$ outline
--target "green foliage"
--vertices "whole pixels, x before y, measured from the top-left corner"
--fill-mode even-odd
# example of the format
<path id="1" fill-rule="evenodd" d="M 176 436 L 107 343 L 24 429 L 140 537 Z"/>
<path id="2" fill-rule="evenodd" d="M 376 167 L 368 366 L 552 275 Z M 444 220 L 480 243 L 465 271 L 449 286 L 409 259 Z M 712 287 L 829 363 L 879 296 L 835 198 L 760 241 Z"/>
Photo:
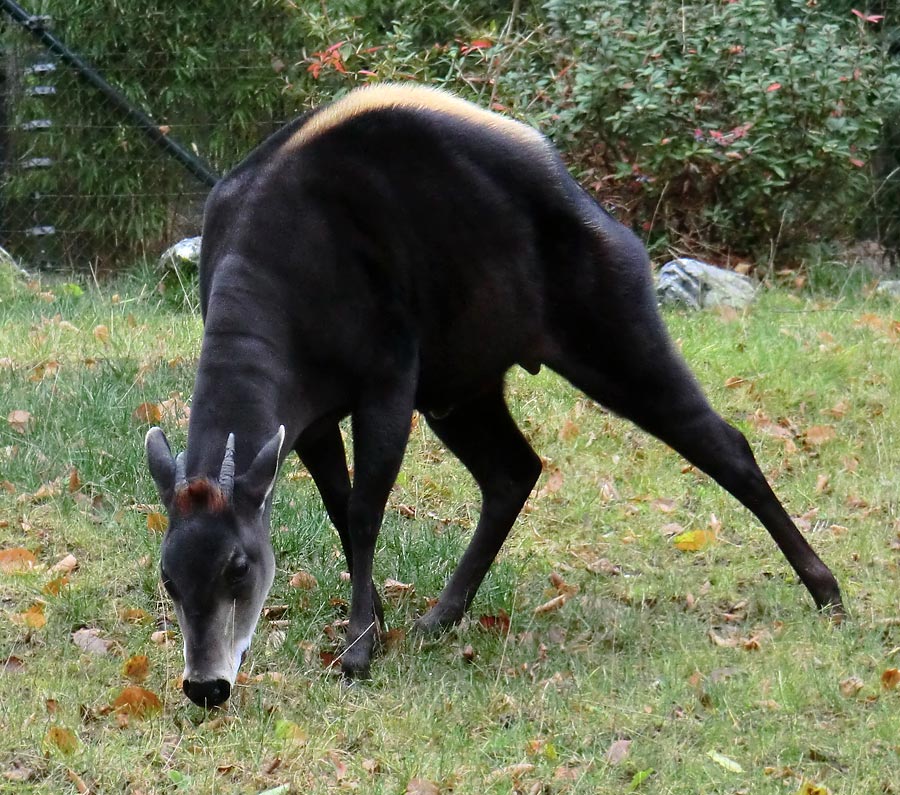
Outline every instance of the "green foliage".
<path id="1" fill-rule="evenodd" d="M 806 242 L 863 233 L 900 244 L 900 147 L 897 143 L 900 88 L 897 57 L 887 55 L 900 30 L 900 18 L 890 2 L 874 2 L 861 14 L 885 14 L 881 23 L 853 16 L 851 0 L 739 0 L 697 0 L 676 4 L 652 0 L 547 0 L 543 5 L 485 0 L 344 0 L 304 3 L 265 0 L 219 3 L 214 22 L 207 11 L 186 3 L 123 3 L 118 0 L 36 0 L 29 10 L 52 15 L 54 31 L 172 135 L 224 173 L 285 120 L 366 82 L 413 80 L 449 88 L 467 98 L 537 125 L 566 151 L 578 175 L 645 236 L 655 252 L 668 248 L 767 259 L 798 255 Z M 17 227 L 50 222 L 63 232 L 59 239 L 15 239 L 37 259 L 120 268 L 145 255 L 156 255 L 177 236 L 196 232 L 206 190 L 110 107 L 109 102 L 62 66 L 51 78 L 27 76 L 24 89 L 50 79 L 57 91 L 53 99 L 22 95 L 13 111 L 15 124 L 50 114 L 55 128 L 36 135 L 10 130 L 11 163 L 37 156 L 52 156 L 58 167 L 14 172 L 4 187 L 6 217 L 25 218 Z M 21 42 L 25 34 L 8 27 L 2 35 L 7 43 Z"/>
<path id="2" fill-rule="evenodd" d="M 878 146 L 885 116 L 900 104 L 900 70 L 887 60 L 879 39 L 869 32 L 870 24 L 853 16 L 837 17 L 804 0 L 791 0 L 780 14 L 769 0 L 717 3 L 701 0 L 685 3 L 548 0 L 547 9 L 555 34 L 574 64 L 569 81 L 560 84 L 561 121 L 583 166 L 602 183 L 608 173 L 636 220 L 655 240 L 764 258 L 779 248 L 795 254 L 797 245 L 811 239 L 849 235 L 873 191 L 870 159 Z"/>

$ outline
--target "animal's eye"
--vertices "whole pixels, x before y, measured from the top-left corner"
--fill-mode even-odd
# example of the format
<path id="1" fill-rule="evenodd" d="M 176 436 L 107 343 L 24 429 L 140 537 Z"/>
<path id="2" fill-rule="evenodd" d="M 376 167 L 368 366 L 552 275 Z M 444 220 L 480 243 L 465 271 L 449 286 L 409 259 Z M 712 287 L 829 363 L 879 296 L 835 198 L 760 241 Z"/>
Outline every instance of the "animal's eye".
<path id="1" fill-rule="evenodd" d="M 238 582 L 246 576 L 250 567 L 248 559 L 242 556 L 234 559 L 229 566 L 228 573 L 229 578 L 234 582 Z"/>

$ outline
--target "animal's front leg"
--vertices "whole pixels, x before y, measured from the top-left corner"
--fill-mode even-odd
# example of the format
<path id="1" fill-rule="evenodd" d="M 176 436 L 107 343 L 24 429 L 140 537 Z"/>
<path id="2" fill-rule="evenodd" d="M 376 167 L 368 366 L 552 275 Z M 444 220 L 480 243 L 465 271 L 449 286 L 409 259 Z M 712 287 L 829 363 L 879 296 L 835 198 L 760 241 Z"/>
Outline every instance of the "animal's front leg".
<path id="1" fill-rule="evenodd" d="M 334 423 L 314 434 L 302 436 L 294 448 L 316 484 L 327 512 L 338 533 L 345 556 L 348 570 L 353 580 L 354 572 L 352 546 L 350 539 L 348 512 L 351 489 L 351 483 L 347 467 L 345 449 L 338 424 Z M 372 587 L 371 591 L 378 622 L 383 623 L 383 610 L 378 592 Z"/>
<path id="2" fill-rule="evenodd" d="M 351 603 L 345 650 L 341 656 L 342 669 L 346 678 L 368 677 L 372 653 L 379 628 L 379 603 L 372 581 L 374 550 L 388 496 L 399 471 L 409 434 L 414 392 L 414 386 L 410 382 L 392 390 L 383 390 L 368 399 L 353 415 L 354 455 L 354 482 L 348 505 L 348 531 L 353 562 Z"/>

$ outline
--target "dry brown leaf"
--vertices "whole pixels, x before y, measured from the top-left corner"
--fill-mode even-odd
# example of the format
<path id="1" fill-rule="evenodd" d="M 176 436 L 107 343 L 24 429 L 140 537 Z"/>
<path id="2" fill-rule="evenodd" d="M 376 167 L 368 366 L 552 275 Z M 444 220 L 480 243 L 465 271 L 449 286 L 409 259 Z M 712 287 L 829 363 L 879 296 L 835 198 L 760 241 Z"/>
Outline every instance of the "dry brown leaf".
<path id="1" fill-rule="evenodd" d="M 297 571 L 291 578 L 289 582 L 290 587 L 297 588 L 303 590 L 311 590 L 316 588 L 318 583 L 315 577 L 310 573 L 303 571 Z"/>
<path id="2" fill-rule="evenodd" d="M 72 633 L 72 640 L 82 651 L 95 656 L 106 656 L 114 645 L 113 641 L 106 639 L 100 637 L 100 630 L 95 628 L 82 628 Z"/>
<path id="3" fill-rule="evenodd" d="M 94 327 L 93 331 L 93 335 L 95 339 L 103 344 L 107 344 L 109 342 L 110 334 L 108 327 L 105 325 L 101 324 Z"/>
<path id="4" fill-rule="evenodd" d="M 69 579 L 67 575 L 62 575 L 47 582 L 42 589 L 42 593 L 53 596 L 58 596 L 69 583 Z"/>
<path id="5" fill-rule="evenodd" d="M 487 783 L 492 783 L 504 778 L 510 778 L 515 780 L 529 773 L 533 772 L 535 768 L 534 764 L 528 763 L 514 763 L 494 770 L 489 773 L 486 779 Z"/>
<path id="6" fill-rule="evenodd" d="M 124 688 L 111 705 L 114 710 L 121 713 L 138 717 L 143 717 L 161 711 L 162 707 L 161 701 L 155 693 L 135 685 Z"/>
<path id="7" fill-rule="evenodd" d="M 162 418 L 162 413 L 159 403 L 143 402 L 135 410 L 132 415 L 134 419 L 141 423 L 154 424 L 160 423 Z"/>
<path id="8" fill-rule="evenodd" d="M 611 745 L 607 751 L 605 757 L 606 762 L 613 766 L 620 764 L 628 755 L 632 741 L 627 739 L 617 739 Z"/>
<path id="9" fill-rule="evenodd" d="M 396 600 L 413 595 L 415 591 L 414 586 L 408 583 L 404 583 L 388 577 L 384 582 L 384 594 L 386 598 Z"/>
<path id="10" fill-rule="evenodd" d="M 831 408 L 822 410 L 821 413 L 832 417 L 836 419 L 842 419 L 847 414 L 851 407 L 851 404 L 846 400 L 841 400 Z"/>
<path id="11" fill-rule="evenodd" d="M 150 661 L 146 655 L 134 655 L 124 662 L 123 673 L 125 677 L 136 683 L 144 681 L 149 676 Z"/>
<path id="12" fill-rule="evenodd" d="M 156 631 L 151 634 L 151 642 L 158 646 L 165 646 L 175 639 L 175 633 L 171 630 L 159 630 L 161 631 Z"/>
<path id="13" fill-rule="evenodd" d="M 118 611 L 118 617 L 125 622 L 135 624 L 148 624 L 153 623 L 153 617 L 146 611 L 140 608 L 120 608 Z"/>
<path id="14" fill-rule="evenodd" d="M 44 611 L 46 607 L 42 602 L 37 602 L 22 613 L 14 614 L 9 618 L 16 624 L 23 625 L 33 629 L 39 629 L 45 626 L 47 621 Z"/>
<path id="15" fill-rule="evenodd" d="M 151 512 L 147 514 L 146 523 L 148 531 L 153 532 L 164 532 L 169 524 L 166 516 L 159 512 Z"/>
<path id="16" fill-rule="evenodd" d="M 808 428 L 805 433 L 804 437 L 807 443 L 813 446 L 819 446 L 836 438 L 836 432 L 833 426 L 827 425 L 815 425 Z"/>
<path id="17" fill-rule="evenodd" d="M 888 668 L 881 674 L 881 684 L 886 689 L 896 689 L 900 684 L 900 671 L 896 668 Z"/>
<path id="18" fill-rule="evenodd" d="M 750 383 L 747 379 L 739 376 L 733 376 L 725 379 L 724 386 L 727 388 L 735 388 L 741 386 L 746 385 Z"/>
<path id="19" fill-rule="evenodd" d="M 0 550 L 0 573 L 8 574 L 25 572 L 34 568 L 37 563 L 37 560 L 34 554 L 26 548 L 20 547 Z"/>
<path id="20" fill-rule="evenodd" d="M 815 491 L 818 494 L 828 493 L 831 490 L 830 485 L 830 476 L 824 473 L 822 473 L 817 476 Z"/>
<path id="21" fill-rule="evenodd" d="M 23 783 L 28 781 L 36 776 L 36 771 L 32 768 L 28 767 L 24 763 L 14 760 L 10 768 L 3 772 L 3 778 L 9 781 L 17 783 Z"/>
<path id="22" fill-rule="evenodd" d="M 79 564 L 75 556 L 71 554 L 68 554 L 51 567 L 50 571 L 55 573 L 68 574 L 73 572 L 78 569 Z"/>
<path id="23" fill-rule="evenodd" d="M 563 593 L 551 599 L 535 608 L 534 613 L 536 615 L 540 615 L 555 611 L 561 608 L 565 604 L 568 599 L 567 594 Z"/>
<path id="24" fill-rule="evenodd" d="M 81 487 L 81 480 L 77 468 L 73 467 L 70 472 L 68 482 L 68 492 L 71 493 L 77 492 Z"/>
<path id="25" fill-rule="evenodd" d="M 23 434 L 27 433 L 30 427 L 32 419 L 31 413 L 25 410 L 12 410 L 7 417 L 7 421 L 12 428 L 19 433 Z"/>
<path id="26" fill-rule="evenodd" d="M 546 482 L 536 494 L 534 498 L 539 499 L 556 493 L 561 489 L 563 482 L 563 476 L 562 471 L 558 468 L 554 468 L 550 473 Z"/>
<path id="27" fill-rule="evenodd" d="M 842 695 L 846 697 L 851 697 L 857 694 L 864 686 L 862 679 L 857 676 L 852 676 L 842 680 L 839 684 L 839 688 Z"/>
<path id="28" fill-rule="evenodd" d="M 440 790 L 436 783 L 429 780 L 420 778 L 414 778 L 409 781 L 404 795 L 440 795 Z"/>
<path id="29" fill-rule="evenodd" d="M 569 442 L 577 438 L 580 432 L 580 426 L 572 420 L 568 419 L 564 421 L 564 422 L 558 433 L 559 440 L 565 442 Z"/>

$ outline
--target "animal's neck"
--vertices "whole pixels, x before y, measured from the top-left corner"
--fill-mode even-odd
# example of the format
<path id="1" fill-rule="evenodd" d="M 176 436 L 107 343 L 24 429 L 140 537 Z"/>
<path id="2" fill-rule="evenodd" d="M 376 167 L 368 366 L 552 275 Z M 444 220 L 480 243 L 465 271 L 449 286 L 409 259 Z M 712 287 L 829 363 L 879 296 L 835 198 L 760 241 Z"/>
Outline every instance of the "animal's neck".
<path id="1" fill-rule="evenodd" d="M 188 478 L 200 476 L 217 477 L 224 454 L 228 433 L 235 433 L 235 470 L 239 474 L 248 468 L 259 451 L 284 421 L 279 415 L 279 397 L 285 393 L 284 374 L 286 370 L 277 351 L 262 336 L 231 331 L 222 333 L 208 327 L 205 334 L 193 394 L 187 444 L 186 471 Z"/>

